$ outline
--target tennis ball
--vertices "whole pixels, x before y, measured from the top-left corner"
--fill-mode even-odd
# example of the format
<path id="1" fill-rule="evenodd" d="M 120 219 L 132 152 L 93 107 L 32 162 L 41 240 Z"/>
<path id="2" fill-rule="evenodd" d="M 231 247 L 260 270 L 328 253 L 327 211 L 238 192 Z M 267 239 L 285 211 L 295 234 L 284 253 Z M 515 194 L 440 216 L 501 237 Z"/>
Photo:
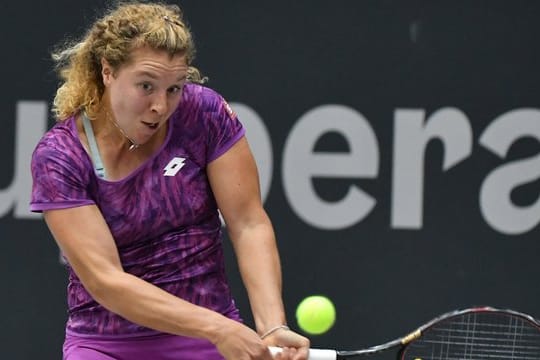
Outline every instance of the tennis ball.
<path id="1" fill-rule="evenodd" d="M 313 295 L 306 298 L 300 302 L 296 310 L 296 316 L 297 322 L 300 328 L 307 333 L 314 335 L 319 335 L 329 330 L 333 326 L 336 317 L 336 313 L 334 305 L 327 297 L 319 295 Z"/>

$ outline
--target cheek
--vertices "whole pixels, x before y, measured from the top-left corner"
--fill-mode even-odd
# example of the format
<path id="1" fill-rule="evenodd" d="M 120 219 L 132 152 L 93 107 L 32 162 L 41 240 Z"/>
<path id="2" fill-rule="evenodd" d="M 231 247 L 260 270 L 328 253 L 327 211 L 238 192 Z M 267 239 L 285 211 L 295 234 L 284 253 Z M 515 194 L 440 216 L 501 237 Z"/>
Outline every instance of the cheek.
<path id="1" fill-rule="evenodd" d="M 129 113 L 136 113 L 144 111 L 147 107 L 147 102 L 146 98 L 137 93 L 136 89 L 128 88 L 112 88 L 111 91 L 111 96 L 110 98 L 113 111 L 118 115 Z"/>

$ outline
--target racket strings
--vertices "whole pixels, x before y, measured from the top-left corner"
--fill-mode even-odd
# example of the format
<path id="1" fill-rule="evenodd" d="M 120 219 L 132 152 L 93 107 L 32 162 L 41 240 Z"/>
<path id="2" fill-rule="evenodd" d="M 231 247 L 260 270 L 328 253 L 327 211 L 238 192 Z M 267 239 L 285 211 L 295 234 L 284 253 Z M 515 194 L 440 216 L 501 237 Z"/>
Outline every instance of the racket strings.
<path id="1" fill-rule="evenodd" d="M 411 359 L 434 360 L 470 360 L 493 359 L 506 359 L 525 360 L 540 359 L 540 329 L 533 323 L 520 317 L 501 313 L 469 313 L 440 322 L 427 329 L 420 338 L 409 345 L 402 354 L 402 359 L 407 360 Z"/>

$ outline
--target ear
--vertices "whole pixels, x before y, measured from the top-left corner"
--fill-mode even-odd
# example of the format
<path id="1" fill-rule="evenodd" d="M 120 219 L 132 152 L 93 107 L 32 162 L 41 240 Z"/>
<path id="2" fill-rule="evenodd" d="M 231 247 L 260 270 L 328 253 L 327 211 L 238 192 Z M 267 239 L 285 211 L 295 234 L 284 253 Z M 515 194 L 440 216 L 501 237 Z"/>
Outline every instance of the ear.
<path id="1" fill-rule="evenodd" d="M 102 69 L 101 71 L 103 84 L 106 86 L 109 85 L 112 79 L 113 75 L 113 69 L 106 59 L 105 58 L 101 58 L 101 63 Z"/>

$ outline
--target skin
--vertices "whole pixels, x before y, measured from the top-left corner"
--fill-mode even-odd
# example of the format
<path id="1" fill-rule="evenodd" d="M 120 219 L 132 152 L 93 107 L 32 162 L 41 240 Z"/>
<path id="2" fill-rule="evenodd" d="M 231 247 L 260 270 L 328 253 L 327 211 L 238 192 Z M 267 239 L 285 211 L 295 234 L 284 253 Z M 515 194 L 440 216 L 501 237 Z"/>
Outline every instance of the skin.
<path id="1" fill-rule="evenodd" d="M 59 246 L 68 259 L 75 272 L 94 299 L 106 308 L 133 322 L 164 332 L 209 339 L 226 359 L 272 359 L 267 346 L 280 346 L 285 350 L 274 358 L 301 360 L 307 359 L 309 343 L 308 339 L 291 331 L 279 330 L 263 340 L 258 336 L 276 325 L 285 323 L 284 309 L 281 297 L 281 268 L 272 225 L 261 203 L 257 169 L 247 141 L 243 137 L 228 151 L 208 165 L 207 174 L 220 210 L 225 220 L 238 261 L 241 274 L 249 296 L 257 331 L 205 308 L 190 303 L 176 297 L 141 279 L 123 271 L 116 245 L 106 223 L 97 206 L 93 205 L 44 212 L 44 218 Z M 105 86 L 103 109 L 93 123 L 96 138 L 109 180 L 118 180 L 127 176 L 148 159 L 162 144 L 166 135 L 168 119 L 179 103 L 188 68 L 184 56 L 178 55 L 171 57 L 165 52 L 143 47 L 133 51 L 131 61 L 115 70 L 106 61 L 102 60 L 102 79 Z M 89 149 L 80 118 L 78 120 L 79 135 L 84 146 Z M 141 145 L 135 151 L 128 151 L 130 143 L 126 136 Z"/>

